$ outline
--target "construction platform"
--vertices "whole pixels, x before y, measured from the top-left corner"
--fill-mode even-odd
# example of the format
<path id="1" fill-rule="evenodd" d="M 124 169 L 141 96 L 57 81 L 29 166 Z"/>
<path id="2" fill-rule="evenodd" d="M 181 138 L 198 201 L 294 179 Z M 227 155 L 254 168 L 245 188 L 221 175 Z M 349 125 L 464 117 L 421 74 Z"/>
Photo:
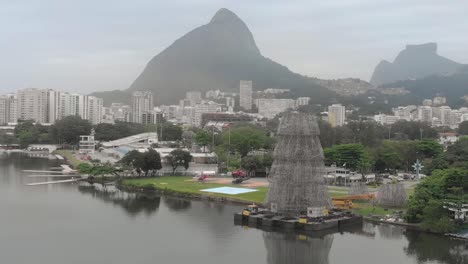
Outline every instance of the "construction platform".
<path id="1" fill-rule="evenodd" d="M 329 216 L 313 217 L 300 216 L 296 217 L 287 217 L 265 210 L 261 210 L 254 212 L 245 209 L 244 211 L 234 214 L 234 223 L 238 225 L 247 225 L 251 227 L 255 227 L 264 229 L 287 230 L 287 231 L 291 230 L 316 231 L 327 230 L 331 231 L 335 228 L 337 232 L 343 227 L 357 224 L 361 224 L 363 220 L 362 216 L 359 216 L 347 211 L 340 211 L 338 210 L 331 212 Z"/>

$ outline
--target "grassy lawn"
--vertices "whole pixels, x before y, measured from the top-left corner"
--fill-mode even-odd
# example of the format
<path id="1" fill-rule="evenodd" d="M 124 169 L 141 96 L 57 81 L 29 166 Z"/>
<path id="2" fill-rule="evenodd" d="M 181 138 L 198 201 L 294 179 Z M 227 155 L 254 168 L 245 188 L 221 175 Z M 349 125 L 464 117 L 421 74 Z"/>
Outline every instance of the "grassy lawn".
<path id="1" fill-rule="evenodd" d="M 58 150 L 54 151 L 54 154 L 57 154 L 63 156 L 75 169 L 77 168 L 79 164 L 83 163 L 85 162 L 80 160 L 69 150 Z"/>
<path id="2" fill-rule="evenodd" d="M 353 203 L 356 204 L 358 208 L 354 209 L 353 211 L 357 214 L 361 215 L 366 216 L 370 214 L 377 215 L 385 215 L 392 214 L 396 211 L 401 211 L 406 209 L 402 208 L 386 208 L 381 206 L 375 205 L 375 208 L 374 205 L 373 207 L 371 202 L 357 202 Z"/>
<path id="3" fill-rule="evenodd" d="M 253 202 L 262 203 L 267 191 L 267 187 L 261 187 L 251 188 L 259 191 L 254 192 L 234 195 L 203 192 L 200 190 L 204 189 L 220 187 L 226 186 L 237 187 L 242 187 L 238 185 L 228 185 L 213 183 L 201 183 L 194 181 L 193 182 L 191 177 L 175 176 L 166 176 L 164 177 L 149 178 L 129 179 L 124 179 L 122 183 L 125 186 L 139 187 L 152 186 L 159 189 L 165 189 L 178 192 L 192 194 L 207 194 L 218 197 L 225 197 L 234 198 L 246 201 Z"/>
<path id="4" fill-rule="evenodd" d="M 250 202 L 263 203 L 268 189 L 268 187 L 259 187 L 251 188 L 259 191 L 249 193 L 233 195 L 203 192 L 200 190 L 205 189 L 227 186 L 236 187 L 243 187 L 238 185 L 210 183 L 201 183 L 194 181 L 193 182 L 191 177 L 175 176 L 166 176 L 164 177 L 147 178 L 129 179 L 124 179 L 122 183 L 124 186 L 137 187 L 146 187 L 150 186 L 161 189 L 165 189 L 178 192 L 192 194 L 207 194 L 218 197 L 225 197 L 234 198 Z M 330 191 L 330 195 L 333 197 L 347 195 L 342 193 Z"/>

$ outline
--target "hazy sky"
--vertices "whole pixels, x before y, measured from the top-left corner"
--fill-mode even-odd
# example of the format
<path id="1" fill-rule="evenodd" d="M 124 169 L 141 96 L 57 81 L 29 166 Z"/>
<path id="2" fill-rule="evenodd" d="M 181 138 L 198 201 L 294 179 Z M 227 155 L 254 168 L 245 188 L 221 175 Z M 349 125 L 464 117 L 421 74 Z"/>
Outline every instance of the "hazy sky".
<path id="1" fill-rule="evenodd" d="M 439 54 L 462 63 L 468 63 L 468 0 L 309 0 L 234 0 L 230 1 L 210 0 L 177 1 L 141 0 L 28 0 L 0 0 L 0 94 L 26 87 L 49 88 L 84 93 L 94 91 L 127 88 L 139 74 L 150 59 L 178 38 L 194 28 L 207 23 L 219 8 L 225 7 L 236 13 L 250 28 L 263 55 L 272 59 L 301 74 L 323 78 L 357 77 L 368 80 L 376 64 L 382 59 L 392 60 L 405 45 L 432 42 L 439 43 Z"/>

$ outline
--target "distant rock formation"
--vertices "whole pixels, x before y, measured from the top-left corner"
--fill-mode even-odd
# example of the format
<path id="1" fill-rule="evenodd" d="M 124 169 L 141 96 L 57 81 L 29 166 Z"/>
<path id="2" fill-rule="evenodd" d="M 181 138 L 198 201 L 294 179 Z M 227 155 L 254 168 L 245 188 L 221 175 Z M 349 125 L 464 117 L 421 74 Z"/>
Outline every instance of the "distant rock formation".
<path id="1" fill-rule="evenodd" d="M 312 101 L 321 102 L 331 98 L 334 93 L 316 83 L 313 79 L 291 72 L 288 68 L 262 56 L 252 34 L 244 22 L 235 14 L 228 9 L 222 8 L 215 15 L 208 24 L 199 27 L 186 34 L 153 58 L 149 62 L 144 70 L 127 91 L 127 95 L 134 91 L 153 91 L 155 102 L 159 104 L 172 104 L 183 98 L 186 92 L 194 90 L 203 92 L 210 90 L 238 91 L 239 80 L 252 80 L 254 90 L 262 90 L 268 88 L 281 88 L 290 89 L 296 96 L 312 96 Z M 103 98 L 106 105 L 110 103 L 107 98 L 112 98 L 112 92 L 102 92 L 98 94 Z"/>
<path id="2" fill-rule="evenodd" d="M 437 54 L 437 43 L 425 43 L 427 44 L 415 45 L 407 45 L 405 50 L 401 51 L 394 61 L 393 63 L 384 60 L 379 63 L 375 69 L 371 79 L 370 83 L 377 86 L 404 80 L 411 80 L 424 78 L 433 75 L 440 75 L 444 76 L 451 75 L 459 71 L 462 66 L 463 65 L 458 63 Z"/>

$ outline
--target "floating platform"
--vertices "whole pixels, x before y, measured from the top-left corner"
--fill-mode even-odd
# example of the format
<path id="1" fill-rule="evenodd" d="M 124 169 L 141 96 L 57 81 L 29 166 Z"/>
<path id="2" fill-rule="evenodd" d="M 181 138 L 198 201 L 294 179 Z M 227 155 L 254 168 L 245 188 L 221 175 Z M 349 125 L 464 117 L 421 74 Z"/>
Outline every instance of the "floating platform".
<path id="1" fill-rule="evenodd" d="M 303 231 L 309 231 L 334 230 L 339 231 L 342 227 L 360 224 L 363 222 L 363 217 L 347 212 L 335 213 L 337 214 L 326 216 L 313 218 L 309 217 L 286 217 L 267 211 L 252 212 L 244 210 L 243 212 L 237 213 L 234 214 L 234 223 L 237 225 L 246 225 L 253 227 L 264 229 L 272 229 L 290 231 L 294 230 Z"/>

